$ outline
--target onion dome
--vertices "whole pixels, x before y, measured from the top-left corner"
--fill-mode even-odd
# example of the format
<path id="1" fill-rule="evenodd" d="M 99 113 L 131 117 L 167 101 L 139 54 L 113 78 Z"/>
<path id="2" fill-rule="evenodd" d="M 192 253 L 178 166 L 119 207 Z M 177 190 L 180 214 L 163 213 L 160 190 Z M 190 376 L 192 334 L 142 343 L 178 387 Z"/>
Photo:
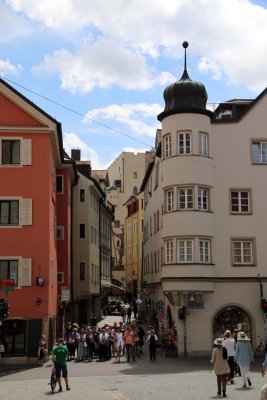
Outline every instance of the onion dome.
<path id="1" fill-rule="evenodd" d="M 189 45 L 186 41 L 182 43 L 185 50 L 184 72 L 180 80 L 168 86 L 164 91 L 163 95 L 165 102 L 165 108 L 163 112 L 158 115 L 158 120 L 161 121 L 167 116 L 182 113 L 193 113 L 202 114 L 210 116 L 212 115 L 212 112 L 206 109 L 206 105 L 208 97 L 205 87 L 202 83 L 190 80 L 187 70 L 186 61 L 186 50 Z"/>

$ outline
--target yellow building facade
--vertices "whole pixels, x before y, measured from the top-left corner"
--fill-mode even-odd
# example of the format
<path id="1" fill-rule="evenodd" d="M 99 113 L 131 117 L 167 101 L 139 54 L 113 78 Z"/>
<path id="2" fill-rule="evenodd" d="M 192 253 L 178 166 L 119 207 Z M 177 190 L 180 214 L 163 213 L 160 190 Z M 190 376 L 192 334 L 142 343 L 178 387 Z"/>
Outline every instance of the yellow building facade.
<path id="1" fill-rule="evenodd" d="M 128 201 L 124 204 L 126 213 L 125 220 L 124 238 L 125 244 L 125 289 L 129 299 L 137 298 L 141 291 L 142 269 L 142 247 L 143 239 L 142 241 L 143 229 L 143 192 L 135 196 L 131 196 Z"/>

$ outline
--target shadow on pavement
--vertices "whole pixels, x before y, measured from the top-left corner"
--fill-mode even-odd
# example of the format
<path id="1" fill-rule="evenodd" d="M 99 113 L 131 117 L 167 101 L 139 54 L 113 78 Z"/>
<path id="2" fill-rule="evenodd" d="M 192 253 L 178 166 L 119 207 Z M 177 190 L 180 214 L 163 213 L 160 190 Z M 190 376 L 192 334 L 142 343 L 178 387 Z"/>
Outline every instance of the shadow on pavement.
<path id="1" fill-rule="evenodd" d="M 27 371 L 33 369 L 39 368 L 36 364 L 14 365 L 10 364 L 6 365 L 0 365 L 0 377 L 13 374 L 20 372 Z"/>

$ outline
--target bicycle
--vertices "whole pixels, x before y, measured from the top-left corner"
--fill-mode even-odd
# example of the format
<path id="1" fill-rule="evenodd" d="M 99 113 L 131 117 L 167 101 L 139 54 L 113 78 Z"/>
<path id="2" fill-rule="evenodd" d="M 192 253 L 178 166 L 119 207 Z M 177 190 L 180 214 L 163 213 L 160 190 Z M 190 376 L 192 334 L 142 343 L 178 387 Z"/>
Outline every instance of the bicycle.
<path id="1" fill-rule="evenodd" d="M 259 352 L 260 354 L 262 350 L 265 354 L 266 352 L 266 345 L 263 344 L 263 339 L 261 338 L 260 342 L 256 348 L 254 354 L 254 358 L 256 358 L 256 357 Z M 259 336 L 258 339 L 260 338 Z"/>
<path id="2" fill-rule="evenodd" d="M 50 381 L 50 383 L 52 394 L 54 394 L 54 390 L 55 390 L 57 384 L 56 371 L 55 364 L 52 369 Z"/>

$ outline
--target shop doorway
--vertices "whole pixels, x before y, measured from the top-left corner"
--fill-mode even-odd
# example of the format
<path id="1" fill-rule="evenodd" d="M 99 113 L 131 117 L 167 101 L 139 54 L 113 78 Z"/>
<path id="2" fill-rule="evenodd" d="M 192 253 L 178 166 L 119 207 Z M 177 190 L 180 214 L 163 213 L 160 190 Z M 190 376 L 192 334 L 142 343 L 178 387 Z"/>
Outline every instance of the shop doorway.
<path id="1" fill-rule="evenodd" d="M 21 356 L 26 354 L 26 339 L 27 321 L 18 319 L 8 319 L 3 321 L 2 330 L 2 335 L 4 343 L 5 349 L 5 356 Z"/>
<path id="2" fill-rule="evenodd" d="M 222 337 L 225 331 L 225 330 L 229 329 L 233 334 L 235 329 L 241 330 L 245 332 L 251 340 L 251 322 L 249 317 L 247 313 L 242 308 L 235 306 L 227 306 L 219 311 L 216 315 L 213 322 L 213 335 L 214 339 L 217 337 Z"/>

